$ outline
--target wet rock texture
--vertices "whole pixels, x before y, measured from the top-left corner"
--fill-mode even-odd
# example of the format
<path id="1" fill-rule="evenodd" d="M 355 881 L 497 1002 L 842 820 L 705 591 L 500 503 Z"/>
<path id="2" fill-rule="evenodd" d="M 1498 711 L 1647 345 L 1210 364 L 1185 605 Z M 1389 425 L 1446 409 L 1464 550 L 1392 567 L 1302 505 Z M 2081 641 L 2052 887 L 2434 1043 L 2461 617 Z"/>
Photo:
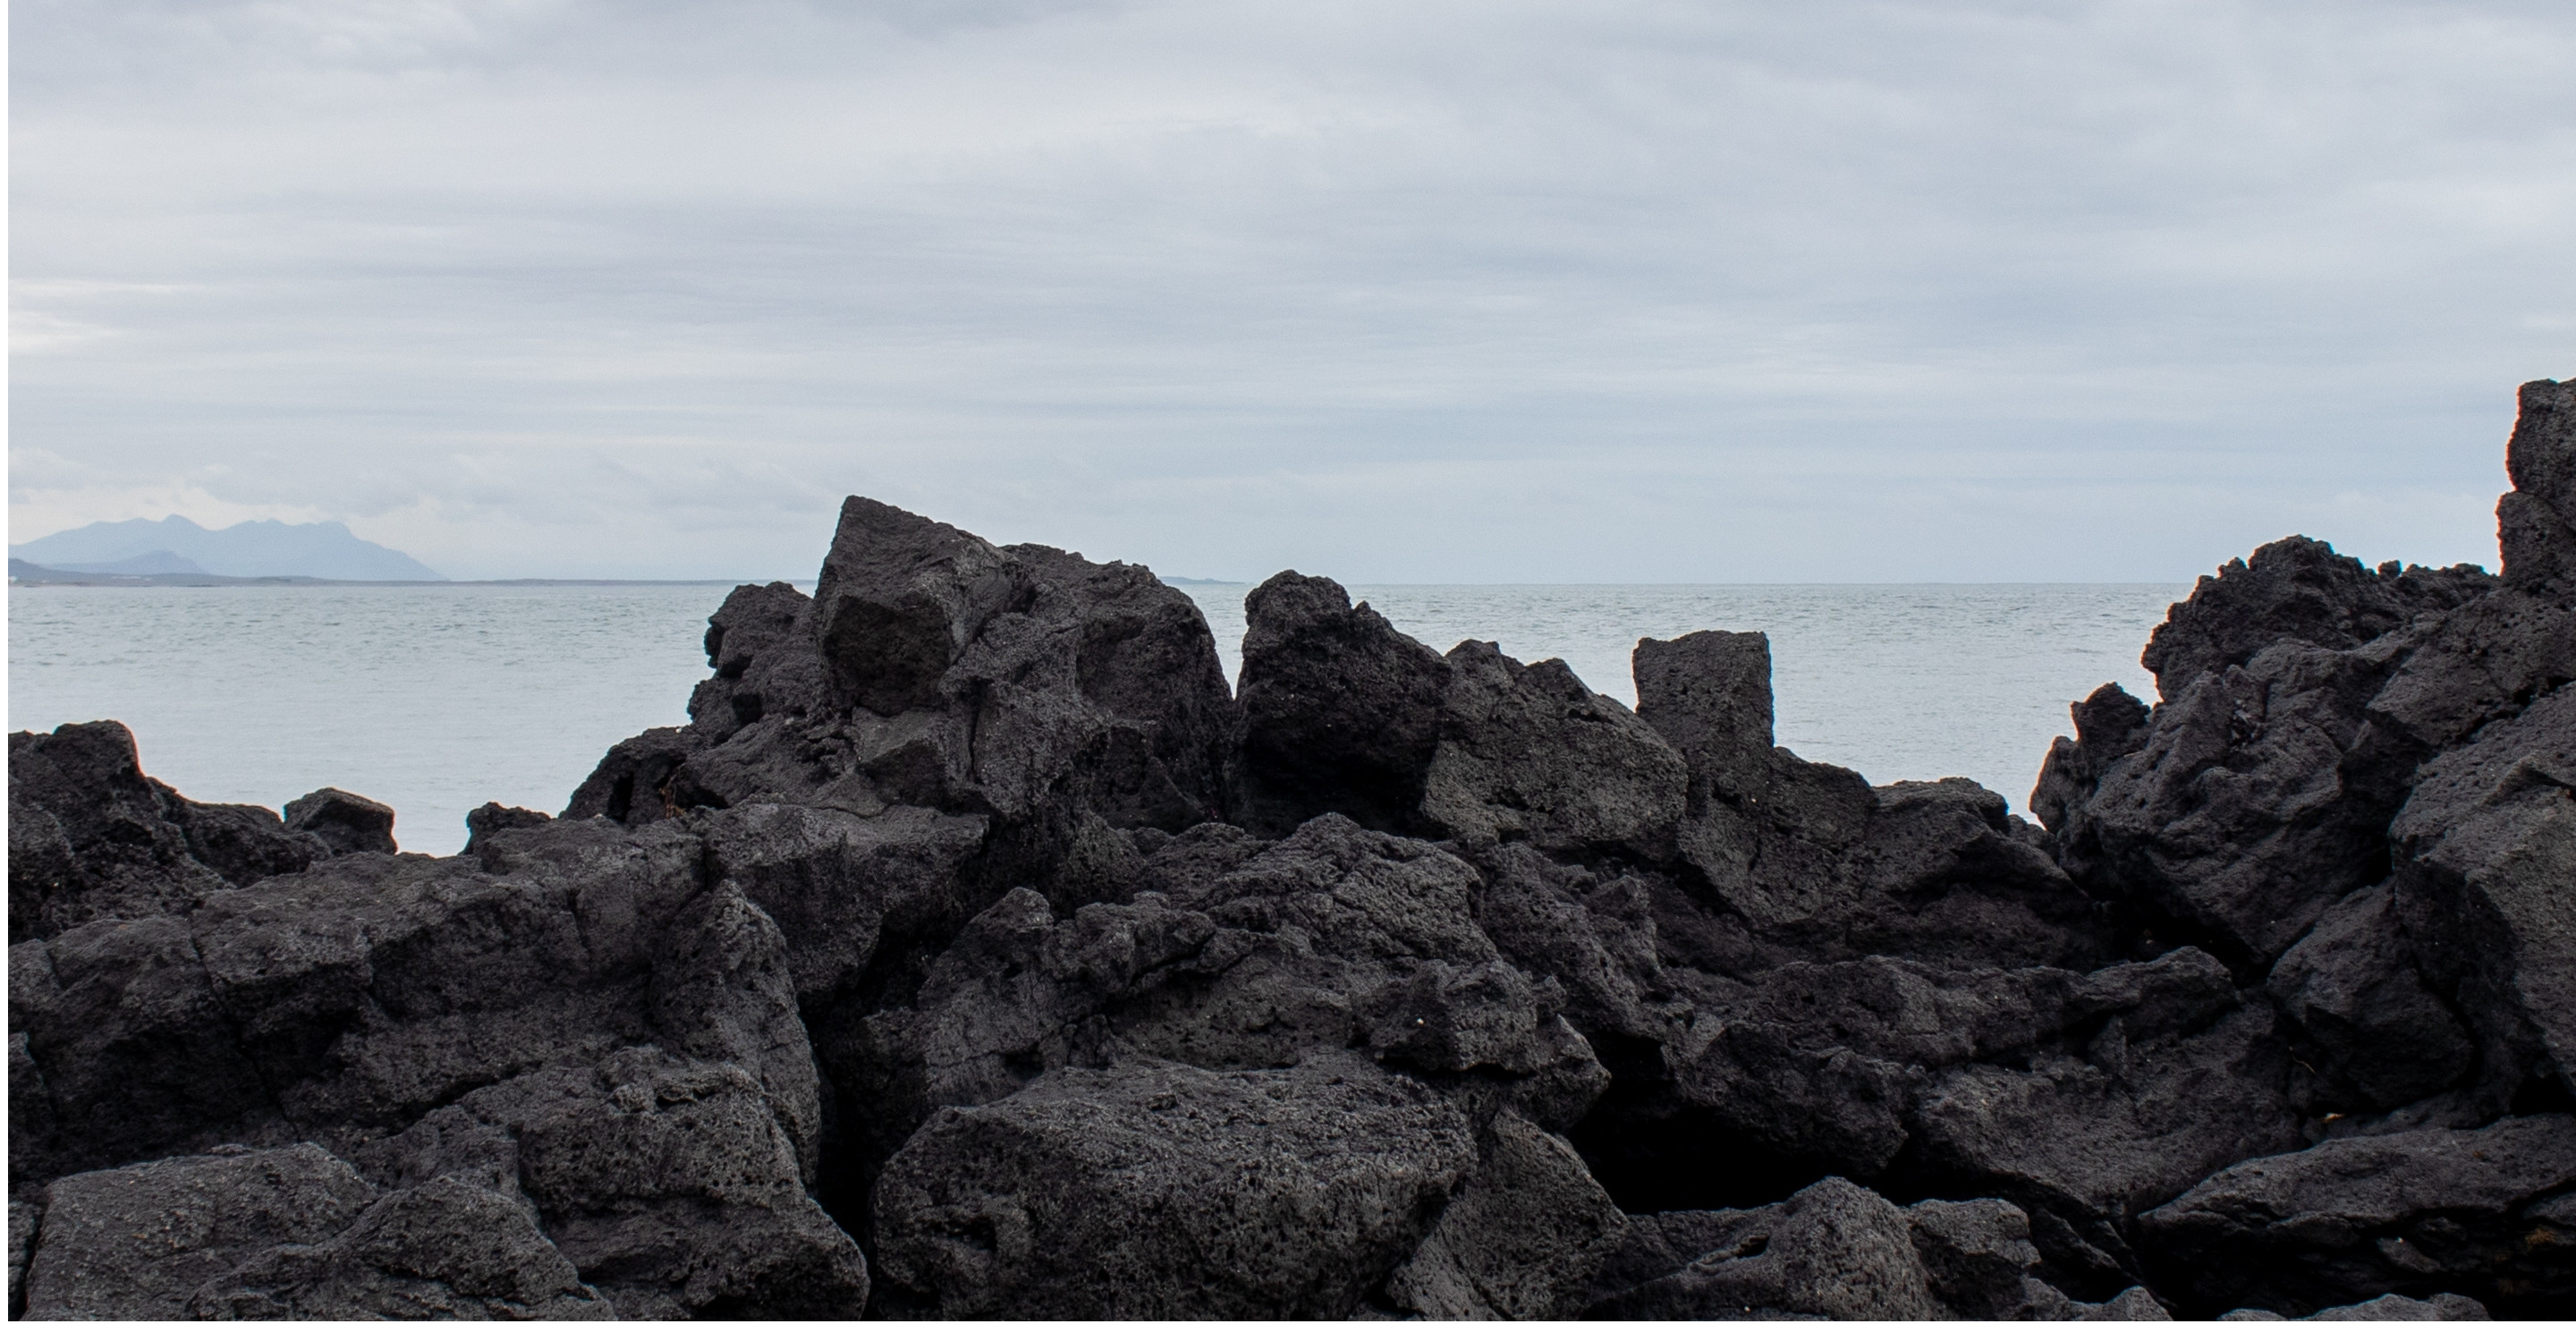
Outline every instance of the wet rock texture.
<path id="1" fill-rule="evenodd" d="M 2146 645 L 2154 706 L 2107 686 L 2078 703 L 2021 816 L 1964 779 L 1880 786 L 1774 745 L 1767 640 L 1720 630 L 1638 645 L 1635 711 L 1478 640 L 1436 653 L 1327 580 L 1286 572 L 1251 592 L 1239 691 L 1192 602 L 1139 567 L 1015 546 L 852 497 L 811 598 L 785 583 L 738 588 L 712 618 L 690 722 L 619 743 L 558 816 L 486 804 L 458 857 L 399 853 L 389 808 L 336 788 L 269 810 L 195 803 L 144 775 L 131 736 L 111 721 L 10 738 L 10 1308 L 16 1317 L 964 1317 L 2428 1319 L 2563 1315 L 2576 1304 L 2576 419 L 2576 387 L 2526 385 L 2499 512 L 2503 571 L 2360 565 L 2307 538 L 2274 543 L 2204 579 Z"/>

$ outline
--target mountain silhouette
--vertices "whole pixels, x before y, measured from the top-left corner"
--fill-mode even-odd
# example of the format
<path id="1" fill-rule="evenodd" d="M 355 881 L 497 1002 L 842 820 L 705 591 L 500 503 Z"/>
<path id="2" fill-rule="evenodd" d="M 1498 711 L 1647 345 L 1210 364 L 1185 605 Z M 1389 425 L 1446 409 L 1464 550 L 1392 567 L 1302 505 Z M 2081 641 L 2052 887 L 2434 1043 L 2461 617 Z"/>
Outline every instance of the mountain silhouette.
<path id="1" fill-rule="evenodd" d="M 172 515 L 160 520 L 102 521 L 9 547 L 10 557 L 55 569 L 134 574 L 172 570 L 226 576 L 302 576 L 346 580 L 438 580 L 446 578 L 405 553 L 358 538 L 341 522 L 290 524 L 275 520 L 248 521 L 213 531 L 182 516 Z"/>

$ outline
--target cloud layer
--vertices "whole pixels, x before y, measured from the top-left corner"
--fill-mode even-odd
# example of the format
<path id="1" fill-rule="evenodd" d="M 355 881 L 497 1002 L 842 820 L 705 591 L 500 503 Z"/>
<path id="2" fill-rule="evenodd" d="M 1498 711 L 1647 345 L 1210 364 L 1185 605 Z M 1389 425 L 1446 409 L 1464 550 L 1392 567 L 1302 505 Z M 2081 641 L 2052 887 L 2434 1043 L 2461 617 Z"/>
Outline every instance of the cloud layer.
<path id="1" fill-rule="evenodd" d="M 2576 17 L 2561 3 L 2442 3 L 1238 3 L 189 3 L 33 0 L 13 6 L 12 542 L 100 517 L 335 518 L 455 574 L 808 575 L 843 492 L 869 492 L 1007 541 L 1039 540 L 1191 574 L 1253 578 L 1285 565 L 1360 581 L 2177 579 L 2292 530 L 2371 558 L 2493 561 L 2491 512 L 2516 382 L 2576 372 Z"/>

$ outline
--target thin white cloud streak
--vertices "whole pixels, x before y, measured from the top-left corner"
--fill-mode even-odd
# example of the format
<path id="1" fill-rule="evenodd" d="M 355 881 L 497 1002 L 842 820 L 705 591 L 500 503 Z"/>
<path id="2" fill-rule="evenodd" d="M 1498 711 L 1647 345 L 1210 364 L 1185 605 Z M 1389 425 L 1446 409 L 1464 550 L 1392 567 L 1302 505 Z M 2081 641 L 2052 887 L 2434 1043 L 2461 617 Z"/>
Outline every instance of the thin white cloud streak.
<path id="1" fill-rule="evenodd" d="M 2576 20 L 2548 5 L 1347 5 L 524 5 L 19 5 L 14 9 L 16 442 L 87 467 L 75 483 L 12 452 L 13 540 L 185 489 L 208 504 L 329 511 L 451 573 L 809 573 L 840 492 L 865 489 L 1004 539 L 1056 540 L 1184 573 L 1257 574 L 1288 562 L 1371 580 L 2178 578 L 2293 529 L 2379 556 L 2493 560 L 2489 516 L 2515 381 L 2576 370 L 2576 276 L 2557 255 L 2576 220 Z"/>

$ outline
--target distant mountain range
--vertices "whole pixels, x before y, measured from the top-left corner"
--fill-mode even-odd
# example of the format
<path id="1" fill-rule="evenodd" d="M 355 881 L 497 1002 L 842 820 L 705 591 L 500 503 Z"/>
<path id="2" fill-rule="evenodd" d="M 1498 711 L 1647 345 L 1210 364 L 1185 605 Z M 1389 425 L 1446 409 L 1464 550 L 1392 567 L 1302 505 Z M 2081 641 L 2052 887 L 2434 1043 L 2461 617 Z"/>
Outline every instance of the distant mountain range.
<path id="1" fill-rule="evenodd" d="M 60 571 L 127 576 L 175 574 L 233 577 L 291 576 L 341 580 L 441 580 L 445 577 L 406 554 L 359 538 L 338 521 L 291 525 L 277 520 L 246 521 L 223 529 L 209 530 L 180 515 L 156 521 L 145 519 L 95 523 L 9 547 L 9 558 Z"/>

